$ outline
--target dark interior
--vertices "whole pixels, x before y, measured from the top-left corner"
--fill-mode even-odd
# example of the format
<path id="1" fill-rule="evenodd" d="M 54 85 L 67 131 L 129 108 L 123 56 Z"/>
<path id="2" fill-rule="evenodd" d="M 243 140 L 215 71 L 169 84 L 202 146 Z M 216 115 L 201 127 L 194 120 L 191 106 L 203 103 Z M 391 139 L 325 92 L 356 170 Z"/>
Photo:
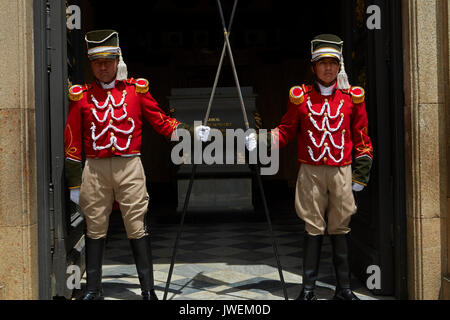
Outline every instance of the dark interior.
<path id="1" fill-rule="evenodd" d="M 355 195 L 359 210 L 352 220 L 353 271 L 362 279 L 367 278 L 366 267 L 372 264 L 380 265 L 384 271 L 382 294 L 393 294 L 395 285 L 399 293 L 405 291 L 402 281 L 405 275 L 404 202 L 403 158 L 402 74 L 402 65 L 400 3 L 395 1 L 383 4 L 383 30 L 370 33 L 365 26 L 365 8 L 374 2 L 368 0 L 290 1 L 260 0 L 240 0 L 231 31 L 230 41 L 241 86 L 250 86 L 257 95 L 256 108 L 262 118 L 263 128 L 270 129 L 278 125 L 286 110 L 289 88 L 310 81 L 310 40 L 320 33 L 335 33 L 344 40 L 345 67 L 351 84 L 366 88 L 366 105 L 369 121 L 369 132 L 374 146 L 375 156 L 369 185 L 364 192 Z M 79 5 L 82 11 L 82 30 L 75 30 L 68 33 L 69 79 L 72 83 L 89 83 L 92 77 L 86 56 L 84 33 L 96 29 L 116 29 L 120 36 L 120 45 L 131 78 L 148 78 L 152 95 L 166 112 L 171 112 L 168 98 L 173 88 L 211 88 L 213 84 L 224 40 L 223 30 L 216 0 L 155 0 L 132 2 L 97 0 L 72 0 L 68 3 Z M 177 167 L 172 164 L 170 157 L 171 144 L 146 124 L 143 136 L 142 157 L 151 199 L 151 217 L 178 222 L 180 216 L 177 212 Z M 292 141 L 280 154 L 280 170 L 275 176 L 263 176 L 264 188 L 271 216 L 275 218 L 285 214 L 295 215 L 294 194 L 297 175 L 296 142 Z M 234 81 L 229 62 L 226 58 L 219 82 L 219 87 L 234 87 Z M 234 0 L 221 0 L 225 17 L 228 24 Z M 207 217 L 197 219 L 192 215 L 187 216 L 200 222 Z M 210 219 L 225 217 L 209 214 Z M 205 116 L 198 113 L 199 121 Z"/>
<path id="2" fill-rule="evenodd" d="M 150 79 L 151 93 L 165 111 L 169 111 L 168 98 L 171 88 L 187 88 L 212 87 L 224 41 L 223 30 L 216 0 L 198 0 L 182 1 L 174 0 L 138 2 L 128 6 L 120 2 L 101 0 L 81 0 L 83 34 L 92 29 L 116 29 L 119 33 L 121 46 L 130 77 Z M 334 13 L 343 11 L 342 1 L 328 1 L 326 11 L 323 2 L 256 0 L 241 0 L 238 5 L 231 31 L 230 40 L 241 86 L 251 86 L 258 97 L 256 103 L 257 109 L 263 120 L 263 127 L 269 129 L 277 126 L 285 111 L 289 88 L 304 83 L 309 76 L 310 40 L 316 35 L 322 33 L 335 33 L 343 36 L 342 15 Z M 142 158 L 152 192 L 153 206 L 158 208 L 156 214 L 177 209 L 172 205 L 176 202 L 176 182 L 173 177 L 177 169 L 170 162 L 170 145 L 164 138 L 157 135 L 149 125 L 144 131 L 143 153 Z M 274 213 L 293 209 L 292 197 L 295 185 L 297 170 L 296 151 L 296 145 L 294 141 L 280 153 L 280 169 L 277 175 L 263 178 L 269 205 L 275 209 Z M 234 80 L 229 62 L 226 57 L 218 87 L 234 87 Z M 81 82 L 91 82 L 92 78 L 85 56 L 85 46 L 80 49 L 84 63 L 83 74 L 79 76 Z M 222 7 L 228 25 L 234 0 L 222 0 Z M 197 118 L 202 119 L 205 114 L 199 114 Z"/>

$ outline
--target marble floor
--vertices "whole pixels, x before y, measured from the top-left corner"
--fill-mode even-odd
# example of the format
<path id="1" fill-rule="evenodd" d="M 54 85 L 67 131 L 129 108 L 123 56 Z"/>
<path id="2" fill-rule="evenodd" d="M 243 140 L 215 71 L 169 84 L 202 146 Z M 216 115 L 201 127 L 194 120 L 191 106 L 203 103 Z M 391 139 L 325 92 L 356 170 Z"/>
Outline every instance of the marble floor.
<path id="1" fill-rule="evenodd" d="M 284 296 L 268 226 L 264 217 L 259 217 L 253 212 L 240 213 L 229 216 L 222 215 L 192 214 L 188 212 L 177 254 L 167 298 L 169 300 L 284 300 Z M 139 284 L 129 242 L 126 237 L 119 212 L 112 214 L 103 267 L 103 288 L 106 300 L 132 300 L 141 299 Z M 289 299 L 296 299 L 301 289 L 303 224 L 295 215 L 287 214 L 273 220 L 272 222 L 285 284 Z M 159 299 L 163 299 L 174 244 L 179 226 L 179 216 L 151 222 L 150 232 L 152 236 L 152 244 L 156 292 Z M 331 247 L 328 237 L 325 237 L 322 249 L 321 262 L 316 294 L 319 299 L 331 299 L 335 289 L 334 271 L 331 260 Z M 360 299 L 370 300 L 389 299 L 393 298 L 374 296 L 358 279 L 351 279 L 354 291 Z M 81 284 L 83 290 L 85 283 L 84 276 Z"/>

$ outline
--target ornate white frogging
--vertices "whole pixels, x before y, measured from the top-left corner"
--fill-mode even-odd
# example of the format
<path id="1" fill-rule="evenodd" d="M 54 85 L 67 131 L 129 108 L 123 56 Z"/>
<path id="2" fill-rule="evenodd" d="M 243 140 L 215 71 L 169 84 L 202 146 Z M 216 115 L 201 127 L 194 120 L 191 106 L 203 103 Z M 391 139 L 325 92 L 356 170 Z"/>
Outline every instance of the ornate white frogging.
<path id="1" fill-rule="evenodd" d="M 325 147 L 323 152 L 322 153 L 317 159 L 315 157 L 314 159 L 314 154 L 312 149 L 309 145 L 308 148 L 308 150 L 311 158 L 314 162 L 318 162 L 322 160 L 326 153 L 328 152 L 328 156 L 335 162 L 338 163 L 342 161 L 344 155 L 343 148 L 341 151 L 341 156 L 339 160 L 335 159 L 331 153 L 329 147 Z"/>
<path id="2" fill-rule="evenodd" d="M 91 96 L 92 100 L 97 108 L 100 109 L 105 109 L 108 105 L 111 99 L 111 102 L 114 107 L 118 107 L 123 105 L 125 101 L 125 98 L 127 94 L 126 90 L 124 90 L 122 95 L 122 99 L 120 103 L 116 104 L 115 101 L 114 97 L 112 96 L 110 91 L 107 92 L 107 96 L 108 95 L 106 100 L 102 106 L 100 106 L 97 100 L 93 95 Z"/>
<path id="3" fill-rule="evenodd" d="M 92 122 L 91 131 L 93 142 L 93 150 L 102 150 L 107 149 L 114 146 L 116 148 L 121 151 L 128 149 L 132 138 L 132 135 L 131 135 L 135 128 L 135 123 L 133 119 L 129 117 L 129 122 L 131 122 L 131 128 L 128 130 L 123 130 L 118 128 L 113 125 L 112 119 L 109 124 L 104 128 L 100 134 L 96 135 L 96 126 Z M 126 109 L 127 105 L 125 102 L 125 98 L 127 94 L 126 90 L 123 91 L 121 102 L 116 103 L 114 98 L 108 90 L 107 98 L 103 105 L 99 105 L 98 101 L 92 94 L 91 98 L 96 108 L 95 108 L 90 109 L 95 118 L 98 122 L 103 123 L 108 119 L 108 115 L 111 114 L 111 118 L 117 121 L 120 121 L 126 118 L 128 114 Z M 117 144 L 117 137 L 111 132 L 110 142 L 107 146 L 97 146 L 96 141 L 106 133 L 107 133 L 109 129 L 125 134 L 130 134 L 125 147 L 122 147 Z M 123 111 L 123 115 L 119 117 L 115 117 L 115 111 L 113 107 L 122 107 Z M 97 116 L 97 109 L 102 110 L 109 106 L 102 120 Z"/>
<path id="4" fill-rule="evenodd" d="M 335 115 L 333 116 L 331 116 L 330 104 L 329 105 L 328 99 L 326 99 L 324 105 L 323 105 L 320 113 L 315 112 L 312 108 L 312 104 L 309 98 L 308 97 L 307 103 L 309 111 L 314 115 L 318 116 L 322 116 L 324 114 L 325 110 L 326 109 L 327 109 L 327 113 L 329 118 L 332 119 L 336 119 L 339 115 L 344 104 L 344 100 L 341 100 L 340 104 Z"/>
<path id="5" fill-rule="evenodd" d="M 340 121 L 337 127 L 335 128 L 331 128 L 330 126 L 328 117 L 324 117 L 323 121 L 322 122 L 322 127 L 319 127 L 316 121 L 311 117 L 310 116 L 310 120 L 314 126 L 318 131 L 323 131 L 327 129 L 329 130 L 327 131 L 333 132 L 333 133 L 339 130 L 343 122 L 344 118 L 344 116 L 342 116 Z"/>
<path id="6" fill-rule="evenodd" d="M 334 147 L 340 150 L 343 150 L 345 143 L 345 132 L 342 132 L 341 145 L 339 146 L 335 144 L 333 137 L 329 131 L 328 133 L 328 131 L 323 134 L 320 144 L 317 144 L 312 132 L 310 131 L 309 130 L 309 135 L 311 140 L 316 147 L 316 148 L 320 148 L 324 145 L 325 139 L 328 134 L 330 141 Z"/>
<path id="7" fill-rule="evenodd" d="M 103 119 L 99 119 L 98 115 L 97 114 L 97 110 L 93 108 L 92 111 L 93 114 L 97 121 L 101 122 L 102 123 L 106 121 L 108 117 L 108 114 L 111 113 L 111 118 L 117 121 L 118 121 L 122 120 L 127 117 L 127 113 L 126 108 L 127 104 L 126 103 L 122 105 L 123 111 L 123 115 L 120 117 L 115 117 L 114 110 L 111 104 L 110 106 L 106 112 Z"/>
<path id="8" fill-rule="evenodd" d="M 341 127 L 344 120 L 344 114 L 341 114 L 341 110 L 344 104 L 344 100 L 341 100 L 340 104 L 338 107 L 336 114 L 332 116 L 329 102 L 326 99 L 320 112 L 316 112 L 313 110 L 311 101 L 308 99 L 307 103 L 310 114 L 309 118 L 314 127 L 319 131 L 324 133 L 321 140 L 319 144 L 318 144 L 313 135 L 311 131 L 308 132 L 311 141 L 316 148 L 322 148 L 325 143 L 325 147 L 321 155 L 317 158 L 314 157 L 314 153 L 311 147 L 308 145 L 308 151 L 312 160 L 315 162 L 319 162 L 324 158 L 327 153 L 330 159 L 337 163 L 341 162 L 344 156 L 345 134 L 345 130 L 342 131 L 341 141 L 341 145 L 336 145 L 333 137 L 331 133 L 337 132 Z M 331 149 L 325 142 L 327 135 L 330 141 L 333 146 L 341 151 L 340 155 L 340 159 L 335 159 L 331 153 Z M 328 110 L 322 122 L 322 126 L 320 128 L 317 123 L 311 115 L 320 116 L 324 116 L 325 110 Z M 329 119 L 335 119 L 339 117 L 341 115 L 341 120 L 336 128 L 331 128 L 330 125 Z"/>

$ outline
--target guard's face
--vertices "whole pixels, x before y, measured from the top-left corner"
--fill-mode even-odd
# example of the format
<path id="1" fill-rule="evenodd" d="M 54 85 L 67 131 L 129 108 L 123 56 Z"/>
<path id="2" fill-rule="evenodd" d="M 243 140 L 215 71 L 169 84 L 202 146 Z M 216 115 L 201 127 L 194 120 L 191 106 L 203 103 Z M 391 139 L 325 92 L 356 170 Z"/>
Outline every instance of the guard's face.
<path id="1" fill-rule="evenodd" d="M 338 73 L 340 68 L 338 60 L 333 58 L 322 58 L 314 64 L 312 68 L 318 79 L 323 85 L 327 86 L 332 85 L 336 81 Z"/>
<path id="2" fill-rule="evenodd" d="M 110 83 L 111 82 L 115 79 L 117 70 L 118 60 L 116 59 L 107 59 L 102 58 L 91 61 L 91 67 L 95 78 L 102 82 L 106 83 Z"/>

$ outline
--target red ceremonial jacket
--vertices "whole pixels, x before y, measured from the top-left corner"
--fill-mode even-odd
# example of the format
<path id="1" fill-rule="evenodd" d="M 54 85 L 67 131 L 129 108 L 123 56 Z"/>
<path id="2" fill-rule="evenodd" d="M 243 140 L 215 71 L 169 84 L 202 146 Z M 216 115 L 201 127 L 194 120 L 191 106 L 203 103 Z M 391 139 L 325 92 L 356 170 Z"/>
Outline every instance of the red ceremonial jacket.
<path id="1" fill-rule="evenodd" d="M 304 86 L 293 87 L 290 92 L 290 100 L 287 107 L 287 111 L 279 126 L 271 131 L 275 142 L 275 146 L 283 147 L 296 136 L 298 137 L 298 162 L 313 165 L 345 166 L 352 163 L 352 152 L 354 149 L 354 158 L 367 157 L 373 160 L 373 150 L 371 141 L 368 135 L 368 122 L 364 99 L 364 90 L 359 87 L 353 87 L 348 90 L 339 90 L 335 88 L 331 96 L 323 96 L 314 86 Z"/>
<path id="2" fill-rule="evenodd" d="M 82 147 L 83 145 L 86 158 L 105 158 L 115 156 L 140 154 L 141 146 L 142 124 L 144 117 L 159 134 L 170 137 L 179 123 L 176 119 L 168 117 L 160 108 L 148 91 L 149 87 L 148 81 L 144 79 L 131 79 L 124 81 L 116 81 L 115 89 L 105 90 L 95 82 L 84 86 L 74 86 L 69 89 L 70 106 L 65 128 L 65 157 L 70 160 L 81 161 L 82 157 Z"/>

